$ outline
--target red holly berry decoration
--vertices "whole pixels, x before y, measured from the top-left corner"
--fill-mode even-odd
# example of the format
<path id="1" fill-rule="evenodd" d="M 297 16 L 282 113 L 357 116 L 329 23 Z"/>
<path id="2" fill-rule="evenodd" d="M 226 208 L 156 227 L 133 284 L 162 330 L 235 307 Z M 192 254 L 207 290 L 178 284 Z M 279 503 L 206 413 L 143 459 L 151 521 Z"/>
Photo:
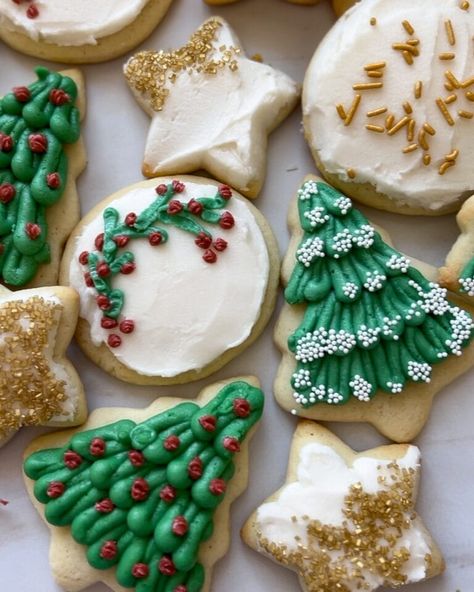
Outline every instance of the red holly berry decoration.
<path id="1" fill-rule="evenodd" d="M 183 192 L 185 188 L 185 184 L 177 180 L 173 180 L 172 182 L 172 186 L 173 190 L 175 193 L 179 193 Z"/>
<path id="2" fill-rule="evenodd" d="M 97 250 L 102 251 L 104 243 L 104 233 L 101 233 L 97 235 L 94 241 L 94 244 Z"/>
<path id="3" fill-rule="evenodd" d="M 251 409 L 249 402 L 245 399 L 240 398 L 236 398 L 233 403 L 233 409 L 234 413 L 237 417 L 244 418 L 248 417 L 250 413 Z"/>
<path id="4" fill-rule="evenodd" d="M 206 249 L 208 249 L 212 243 L 212 239 L 210 235 L 209 235 L 204 232 L 201 232 L 196 236 L 195 243 L 199 248 Z"/>
<path id="5" fill-rule="evenodd" d="M 107 498 L 106 498 L 96 503 L 94 507 L 97 512 L 105 514 L 112 512 L 114 510 L 115 506 L 111 499 Z"/>
<path id="6" fill-rule="evenodd" d="M 184 585 L 180 585 L 176 587 L 175 587 L 173 591 L 174 592 L 188 592 L 188 588 Z"/>
<path id="7" fill-rule="evenodd" d="M 109 298 L 105 295 L 102 294 L 98 295 L 96 300 L 98 307 L 102 310 L 107 310 L 109 309 L 111 304 Z"/>
<path id="8" fill-rule="evenodd" d="M 149 242 L 152 246 L 158 246 L 162 241 L 162 234 L 158 232 L 152 232 L 149 236 L 148 238 Z"/>
<path id="9" fill-rule="evenodd" d="M 163 447 L 168 451 L 174 451 L 178 449 L 180 445 L 180 440 L 178 436 L 174 435 L 170 435 L 165 439 L 163 443 Z"/>
<path id="10" fill-rule="evenodd" d="M 125 224 L 130 227 L 134 225 L 137 219 L 137 215 L 135 213 L 131 212 L 132 213 L 127 214 L 125 218 Z"/>
<path id="11" fill-rule="evenodd" d="M 161 489 L 160 494 L 160 498 L 167 503 L 171 503 L 176 497 L 176 491 L 174 487 L 170 485 L 166 485 Z"/>
<path id="12" fill-rule="evenodd" d="M 121 332 L 125 334 L 128 334 L 133 332 L 135 327 L 135 324 L 133 320 L 129 319 L 124 319 L 126 320 L 121 321 L 119 327 Z"/>
<path id="13" fill-rule="evenodd" d="M 124 247 L 128 244 L 129 240 L 129 237 L 124 235 L 119 235 L 113 238 L 114 241 L 119 248 L 123 248 Z"/>
<path id="14" fill-rule="evenodd" d="M 202 460 L 198 457 L 196 457 L 190 461 L 188 465 L 188 473 L 189 477 L 193 480 L 195 480 L 199 479 L 202 475 L 203 469 L 203 465 Z"/>
<path id="15" fill-rule="evenodd" d="M 146 564 L 142 563 L 136 563 L 132 568 L 132 574 L 135 578 L 140 579 L 146 578 L 149 574 L 149 568 Z"/>
<path id="16" fill-rule="evenodd" d="M 204 415 L 199 418 L 199 422 L 203 429 L 208 432 L 212 432 L 215 431 L 216 427 L 217 419 L 215 416 L 209 415 Z"/>
<path id="17" fill-rule="evenodd" d="M 232 190 L 228 185 L 222 184 L 218 186 L 218 189 L 219 195 L 223 198 L 227 200 L 231 198 L 232 196 Z"/>
<path id="18" fill-rule="evenodd" d="M 93 438 L 90 444 L 89 449 L 90 453 L 94 456 L 97 457 L 101 457 L 105 454 L 106 446 L 105 441 L 101 438 Z"/>
<path id="19" fill-rule="evenodd" d="M 217 254 L 211 249 L 207 249 L 209 250 L 206 250 L 202 257 L 205 262 L 211 264 L 215 263 L 217 260 Z"/>
<path id="20" fill-rule="evenodd" d="M 3 183 L 1 184 L 0 185 L 0 202 L 4 204 L 7 204 L 13 200 L 16 194 L 16 191 L 15 186 L 9 183 Z"/>
<path id="21" fill-rule="evenodd" d="M 110 317 L 105 317 L 104 315 L 101 320 L 101 327 L 108 330 L 115 328 L 118 324 L 117 320 Z"/>
<path id="22" fill-rule="evenodd" d="M 12 90 L 16 100 L 19 102 L 24 103 L 28 102 L 31 97 L 31 94 L 29 89 L 25 86 L 20 86 L 18 87 L 14 87 Z"/>
<path id="23" fill-rule="evenodd" d="M 58 172 L 55 172 L 47 174 L 46 179 L 47 184 L 50 189 L 56 189 L 60 187 L 61 183 L 61 178 L 59 173 Z"/>
<path id="24" fill-rule="evenodd" d="M 71 450 L 69 450 L 64 453 L 64 462 L 67 468 L 71 469 L 71 470 L 76 468 L 78 467 L 82 464 L 83 460 L 82 456 L 81 456 L 77 453 Z"/>
<path id="25" fill-rule="evenodd" d="M 108 337 L 107 342 L 110 348 L 116 348 L 120 346 L 122 342 L 122 340 L 120 336 L 116 334 L 110 334 Z"/>
<path id="26" fill-rule="evenodd" d="M 31 240 L 35 240 L 36 239 L 40 236 L 41 232 L 41 228 L 38 224 L 29 222 L 25 224 L 25 231 L 27 235 Z"/>
<path id="27" fill-rule="evenodd" d="M 225 493 L 227 486 L 226 482 L 222 479 L 218 478 L 214 478 L 216 479 L 212 479 L 209 485 L 209 490 L 212 494 L 217 496 Z"/>
<path id="28" fill-rule="evenodd" d="M 141 501 L 146 500 L 148 496 L 150 491 L 150 487 L 148 483 L 145 479 L 140 477 L 140 478 L 135 479 L 132 485 L 130 493 L 132 498 L 136 501 Z"/>
<path id="29" fill-rule="evenodd" d="M 66 488 L 64 483 L 63 483 L 59 481 L 52 481 L 48 486 L 46 493 L 49 498 L 54 499 L 55 499 L 61 496 L 64 492 Z"/>
<path id="30" fill-rule="evenodd" d="M 164 195 L 167 191 L 167 185 L 165 184 L 159 184 L 155 189 L 156 193 L 159 195 Z"/>
<path id="31" fill-rule="evenodd" d="M 84 275 L 84 280 L 87 287 L 94 287 L 94 283 L 90 273 L 88 272 L 87 271 Z"/>
<path id="32" fill-rule="evenodd" d="M 128 453 L 128 457 L 132 465 L 138 467 L 142 466 L 145 462 L 145 458 L 142 452 L 137 450 L 132 450 Z"/>
<path id="33" fill-rule="evenodd" d="M 28 143 L 30 150 L 34 153 L 38 154 L 42 154 L 46 153 L 48 146 L 48 141 L 45 135 L 40 133 L 33 133 L 28 136 Z"/>
<path id="34" fill-rule="evenodd" d="M 31 3 L 33 4 L 30 4 L 26 11 L 26 16 L 30 19 L 34 19 L 38 17 L 39 15 L 39 10 L 37 6 L 38 5 Z"/>
<path id="35" fill-rule="evenodd" d="M 230 212 L 226 211 L 221 216 L 219 220 L 219 224 L 222 228 L 226 230 L 231 229 L 234 225 L 235 223 L 234 218 Z"/>
<path id="36" fill-rule="evenodd" d="M 176 535 L 181 537 L 185 535 L 188 531 L 189 526 L 186 518 L 181 515 L 177 515 L 174 519 L 172 523 L 172 532 Z"/>
<path id="37" fill-rule="evenodd" d="M 192 199 L 188 202 L 187 207 L 188 211 L 192 213 L 193 215 L 200 216 L 203 210 L 203 207 L 201 203 L 194 199 Z"/>
<path id="38" fill-rule="evenodd" d="M 49 95 L 49 99 L 52 104 L 56 106 L 60 106 L 70 101 L 70 96 L 63 90 L 59 88 L 56 88 L 51 90 Z"/>
<path id="39" fill-rule="evenodd" d="M 4 134 L 3 135 L 0 131 L 0 149 L 1 151 L 6 153 L 10 152 L 13 148 L 13 140 L 11 136 Z"/>
<path id="40" fill-rule="evenodd" d="M 79 256 L 78 259 L 80 264 L 83 265 L 87 265 L 88 261 L 89 253 L 88 251 L 82 251 Z"/>
<path id="41" fill-rule="evenodd" d="M 223 444 L 224 448 L 230 452 L 235 453 L 240 451 L 240 443 L 237 439 L 233 437 L 228 436 L 223 439 Z"/>
<path id="42" fill-rule="evenodd" d="M 167 212 L 171 215 L 175 215 L 181 212 L 184 208 L 183 204 L 178 200 L 172 200 L 168 203 Z"/>
<path id="43" fill-rule="evenodd" d="M 213 245 L 216 250 L 220 252 L 224 251 L 227 248 L 228 244 L 223 238 L 217 238 L 216 241 L 214 241 Z"/>
<path id="44" fill-rule="evenodd" d="M 104 543 L 101 548 L 100 553 L 100 557 L 104 559 L 110 560 L 115 558 L 117 554 L 118 549 L 117 546 L 117 542 L 112 540 L 109 540 Z"/>
<path id="45" fill-rule="evenodd" d="M 106 262 L 102 262 L 98 264 L 96 269 L 97 273 L 100 277 L 106 277 L 110 275 L 110 271 L 111 271 L 109 266 Z"/>
<path id="46" fill-rule="evenodd" d="M 135 263 L 130 261 L 125 263 L 120 267 L 120 272 L 123 274 L 127 274 L 125 275 L 132 273 L 136 268 Z"/>
<path id="47" fill-rule="evenodd" d="M 171 576 L 175 574 L 176 572 L 176 568 L 172 560 L 169 556 L 163 556 L 160 560 L 158 564 L 158 568 L 160 572 L 161 573 L 166 576 Z"/>

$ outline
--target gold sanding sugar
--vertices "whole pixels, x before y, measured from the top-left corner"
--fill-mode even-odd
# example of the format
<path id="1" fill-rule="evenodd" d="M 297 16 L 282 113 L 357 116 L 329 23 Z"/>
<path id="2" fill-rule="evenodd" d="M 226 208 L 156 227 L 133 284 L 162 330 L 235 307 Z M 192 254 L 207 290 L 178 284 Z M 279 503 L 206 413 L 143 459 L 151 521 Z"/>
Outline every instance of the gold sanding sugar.
<path id="1" fill-rule="evenodd" d="M 374 493 L 366 493 L 360 484 L 353 484 L 344 500 L 343 513 L 345 517 L 342 526 L 327 525 L 315 520 L 300 519 L 305 522 L 307 541 L 305 545 L 296 540 L 296 550 L 269 540 L 257 530 L 257 536 L 260 547 L 278 562 L 296 569 L 308 592 L 350 592 L 356 586 L 358 590 L 373 589 L 367 585 L 364 574 L 370 573 L 383 579 L 383 585 L 397 587 L 407 582 L 406 565 L 410 557 L 410 551 L 400 543 L 405 531 L 411 528 L 416 517 L 413 508 L 415 469 L 401 469 L 397 463 L 390 463 L 391 479 L 379 480 L 384 488 Z M 433 558 L 428 553 L 425 557 L 425 566 L 429 567 Z"/>
<path id="2" fill-rule="evenodd" d="M 156 111 L 162 110 L 170 91 L 168 85 L 174 83 L 178 75 L 183 72 L 202 72 L 209 75 L 214 75 L 226 67 L 232 71 L 239 69 L 235 56 L 240 53 L 240 49 L 232 46 L 228 47 L 224 45 L 217 48 L 212 45 L 216 38 L 216 32 L 223 24 L 213 18 L 202 25 L 191 37 L 186 45 L 172 52 L 158 51 L 143 51 L 136 54 L 130 59 L 125 68 L 125 75 L 130 85 L 140 93 L 147 93 L 150 97 L 152 108 Z"/>
<path id="3" fill-rule="evenodd" d="M 28 425 L 38 425 L 46 422 L 62 410 L 62 404 L 65 398 L 65 383 L 57 378 L 51 369 L 46 353 L 49 344 L 50 334 L 57 325 L 58 312 L 62 308 L 60 304 L 46 301 L 37 295 L 24 301 L 16 300 L 0 304 L 0 436 Z"/>

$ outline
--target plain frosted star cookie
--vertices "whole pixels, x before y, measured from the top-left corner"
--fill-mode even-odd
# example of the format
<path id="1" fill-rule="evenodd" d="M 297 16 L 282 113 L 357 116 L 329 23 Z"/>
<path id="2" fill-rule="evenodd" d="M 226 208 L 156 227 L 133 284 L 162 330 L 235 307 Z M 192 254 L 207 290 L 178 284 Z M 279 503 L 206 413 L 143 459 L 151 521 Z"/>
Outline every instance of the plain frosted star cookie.
<path id="1" fill-rule="evenodd" d="M 50 562 L 53 574 L 59 585 L 68 592 L 77 592 L 100 580 L 116 591 L 132 588 L 138 592 L 205 592 L 209 591 L 213 566 L 227 551 L 229 544 L 229 510 L 232 503 L 247 487 L 249 441 L 263 412 L 264 397 L 254 377 L 219 382 L 202 391 L 196 403 L 181 399 L 161 398 L 146 409 L 100 409 L 93 412 L 83 430 L 52 434 L 35 440 L 26 452 L 25 471 L 28 491 L 35 506 L 51 530 Z"/>
<path id="2" fill-rule="evenodd" d="M 94 0 L 36 0 L 0 0 L 0 38 L 17 51 L 37 58 L 66 63 L 92 63 L 110 60 L 124 54 L 146 39 L 152 32 L 167 12 L 172 0 L 102 0 L 98 3 Z"/>
<path id="3" fill-rule="evenodd" d="M 139 104 L 153 118 L 146 142 L 143 169 L 144 176 L 150 177 L 194 172 L 202 168 L 219 180 L 230 185 L 248 197 L 257 197 L 265 178 L 267 135 L 281 123 L 296 105 L 299 95 L 299 86 L 284 74 L 267 65 L 248 59 L 243 52 L 235 35 L 224 19 L 214 17 L 205 22 L 192 36 L 185 46 L 173 52 L 155 51 L 143 51 L 135 55 L 125 64 L 124 71 L 127 81 Z"/>
<path id="4" fill-rule="evenodd" d="M 262 214 L 247 201 L 228 187 L 208 179 L 182 176 L 177 179 L 161 178 L 145 181 L 123 189 L 99 204 L 81 222 L 70 237 L 62 264 L 61 280 L 78 291 L 81 302 L 80 319 L 76 335 L 79 343 L 89 357 L 106 371 L 126 381 L 138 384 L 175 384 L 199 379 L 216 371 L 252 343 L 263 330 L 273 310 L 278 282 L 279 254 L 273 234 Z"/>
<path id="5" fill-rule="evenodd" d="M 56 287 L 25 290 L 12 292 L 0 286 L 0 446 L 24 426 L 63 426 L 78 425 L 85 421 L 87 411 L 82 385 L 76 372 L 65 355 L 76 326 L 79 308 L 78 296 L 70 288 Z"/>
<path id="6" fill-rule="evenodd" d="M 363 204 L 399 213 L 437 215 L 457 211 L 464 200 L 474 189 L 474 180 L 471 164 L 474 147 L 474 55 L 472 51 L 472 38 L 474 34 L 474 12 L 467 3 L 451 0 L 441 2 L 401 0 L 363 0 L 343 15 L 323 40 L 313 57 L 306 73 L 303 92 L 303 110 L 305 134 L 318 167 L 329 182 Z"/>
<path id="7" fill-rule="evenodd" d="M 392 440 L 407 442 L 417 435 L 427 420 L 434 395 L 474 364 L 472 307 L 463 303 L 424 275 L 420 267 L 392 247 L 387 236 L 381 235 L 353 205 L 351 200 L 316 177 L 307 176 L 290 207 L 289 221 L 292 237 L 282 270 L 286 301 L 275 330 L 275 340 L 283 355 L 275 383 L 274 394 L 283 408 L 299 416 L 326 421 L 367 421 Z M 427 271 L 435 278 L 437 272 Z"/>
<path id="8" fill-rule="evenodd" d="M 85 95 L 83 78 L 78 70 L 55 72 L 42 67 L 35 68 L 38 80 L 28 86 L 17 86 L 0 100 L 0 281 L 12 287 L 30 287 L 57 284 L 60 258 L 67 238 L 80 218 L 79 203 L 76 187 L 76 179 L 85 167 L 86 159 L 80 132 L 81 122 L 85 113 Z"/>
<path id="9" fill-rule="evenodd" d="M 425 580 L 441 573 L 445 567 L 440 551 L 415 510 L 420 474 L 420 452 L 417 447 L 409 445 L 391 445 L 356 453 L 326 429 L 312 422 L 304 421 L 299 423 L 294 436 L 290 454 L 286 483 L 256 509 L 243 528 L 242 537 L 249 546 L 276 562 L 296 572 L 303 590 L 323 592 L 362 590 L 372 592 L 383 586 L 398 588 L 403 585 Z"/>

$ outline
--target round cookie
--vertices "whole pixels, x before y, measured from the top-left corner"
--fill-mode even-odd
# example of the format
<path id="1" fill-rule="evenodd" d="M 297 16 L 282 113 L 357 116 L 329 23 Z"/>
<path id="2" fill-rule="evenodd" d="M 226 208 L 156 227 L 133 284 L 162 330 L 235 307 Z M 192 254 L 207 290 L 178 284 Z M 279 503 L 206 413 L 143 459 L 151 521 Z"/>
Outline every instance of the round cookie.
<path id="1" fill-rule="evenodd" d="M 303 110 L 305 134 L 317 165 L 324 177 L 343 192 L 365 204 L 397 213 L 435 215 L 456 211 L 474 186 L 471 163 L 474 146 L 474 57 L 471 46 L 474 29 L 474 11 L 465 9 L 469 4 L 453 0 L 436 3 L 426 0 L 414 3 L 407 0 L 367 0 L 357 4 L 342 16 L 323 40 L 312 59 L 305 77 L 303 93 Z"/>
<path id="2" fill-rule="evenodd" d="M 69 63 L 94 63 L 110 60 L 124 54 L 146 39 L 166 14 L 172 0 L 102 0 L 98 3 L 93 0 L 39 0 L 35 2 L 0 0 L 0 39 L 19 52 L 41 59 Z"/>
<path id="3" fill-rule="evenodd" d="M 228 187 L 202 177 L 182 176 L 177 179 L 159 178 L 138 183 L 121 190 L 96 206 L 81 222 L 71 235 L 62 263 L 61 280 L 79 292 L 81 303 L 80 319 L 76 335 L 79 343 L 87 355 L 106 371 L 126 381 L 138 384 L 176 384 L 199 379 L 216 371 L 251 344 L 263 330 L 273 310 L 278 282 L 278 250 L 271 229 L 258 210 Z"/>

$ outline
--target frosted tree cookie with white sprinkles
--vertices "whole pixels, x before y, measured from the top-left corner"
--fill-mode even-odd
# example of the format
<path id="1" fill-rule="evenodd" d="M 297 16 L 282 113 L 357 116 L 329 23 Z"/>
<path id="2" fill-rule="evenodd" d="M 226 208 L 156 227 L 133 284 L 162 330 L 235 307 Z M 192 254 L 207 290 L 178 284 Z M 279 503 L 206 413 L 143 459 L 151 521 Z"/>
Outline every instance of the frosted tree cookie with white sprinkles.
<path id="1" fill-rule="evenodd" d="M 317 165 L 326 179 L 351 197 L 370 206 L 403 214 L 439 215 L 458 210 L 464 200 L 474 189 L 474 177 L 471 164 L 474 145 L 474 56 L 472 49 L 474 30 L 474 7 L 460 0 L 418 1 L 366 0 L 357 4 L 343 15 L 324 39 L 313 56 L 305 77 L 303 93 L 303 110 L 305 134 Z"/>
<path id="2" fill-rule="evenodd" d="M 276 562 L 296 572 L 302 589 L 306 592 L 351 592 L 360 591 L 373 592 L 383 586 L 398 588 L 405 584 L 419 582 L 440 574 L 444 569 L 444 562 L 440 551 L 415 509 L 420 473 L 420 452 L 417 447 L 405 444 L 385 446 L 357 453 L 326 429 L 313 422 L 303 421 L 298 424 L 292 443 L 286 483 L 257 508 L 243 528 L 242 537 L 249 546 Z"/>
<path id="3" fill-rule="evenodd" d="M 201 177 L 183 176 L 178 178 L 156 178 L 127 187 L 98 204 L 81 222 L 70 237 L 62 264 L 61 279 L 79 293 L 81 305 L 80 318 L 76 335 L 85 353 L 105 370 L 126 381 L 139 384 L 175 384 L 199 379 L 217 370 L 250 345 L 263 330 L 274 308 L 278 281 L 279 259 L 278 249 L 270 227 L 260 212 L 228 186 Z"/>
<path id="4" fill-rule="evenodd" d="M 109 60 L 124 54 L 136 46 L 149 36 L 164 16 L 173 0 L 84 0 L 0 0 L 0 39 L 19 52 L 38 58 L 65 63 L 93 63 Z"/>
<path id="5" fill-rule="evenodd" d="M 142 170 L 145 176 L 150 177 L 194 172 L 203 169 L 219 180 L 233 187 L 248 197 L 257 197 L 265 178 L 267 135 L 283 121 L 296 105 L 299 95 L 299 87 L 291 78 L 269 66 L 246 57 L 233 31 L 223 19 L 213 17 L 201 25 L 186 45 L 174 51 L 142 51 L 135 55 L 125 64 L 124 73 L 128 83 L 138 102 L 152 119 L 146 143 Z"/>
<path id="6" fill-rule="evenodd" d="M 87 411 L 82 385 L 76 371 L 64 355 L 74 332 L 78 318 L 79 304 L 77 294 L 69 288 L 57 287 L 32 289 L 12 292 L 0 286 L 0 447 L 23 426 L 65 426 L 78 425 L 85 421 Z"/>
<path id="7" fill-rule="evenodd" d="M 434 395 L 450 382 L 474 365 L 474 325 L 471 315 L 474 309 L 468 305 L 458 306 L 459 298 L 448 296 L 447 290 L 429 279 L 407 258 L 390 245 L 388 237 L 381 235 L 347 197 L 316 177 L 308 176 L 290 207 L 289 221 L 292 237 L 282 270 L 286 301 L 275 331 L 276 342 L 283 355 L 274 387 L 275 397 L 283 408 L 299 416 L 328 421 L 367 421 L 388 437 L 397 441 L 408 441 L 415 437 L 426 422 Z M 436 278 L 436 270 L 428 270 L 431 277 Z"/>

